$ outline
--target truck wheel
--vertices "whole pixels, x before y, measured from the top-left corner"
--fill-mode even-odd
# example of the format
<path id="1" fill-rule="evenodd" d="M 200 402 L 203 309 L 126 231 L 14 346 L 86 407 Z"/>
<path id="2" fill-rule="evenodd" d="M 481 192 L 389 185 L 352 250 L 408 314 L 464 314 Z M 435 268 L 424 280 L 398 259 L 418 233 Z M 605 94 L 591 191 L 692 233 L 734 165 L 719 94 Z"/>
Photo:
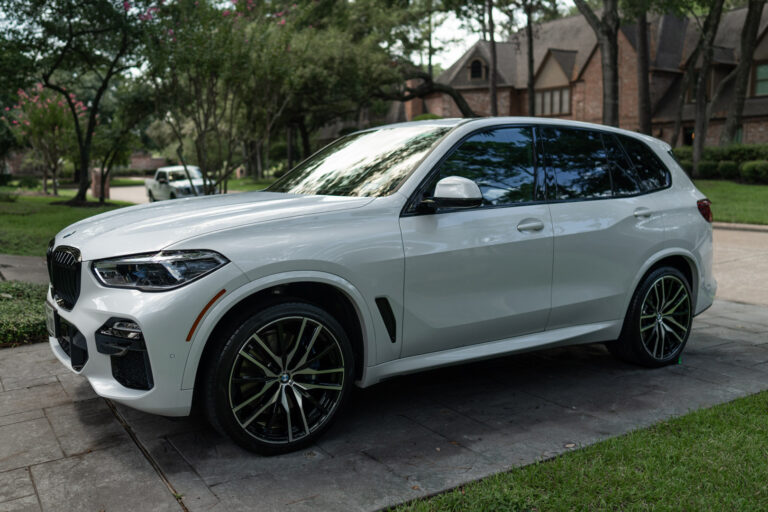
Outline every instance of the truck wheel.
<path id="1" fill-rule="evenodd" d="M 153 202 L 155 202 L 155 199 L 151 191 L 148 191 L 148 199 L 150 203 Z"/>

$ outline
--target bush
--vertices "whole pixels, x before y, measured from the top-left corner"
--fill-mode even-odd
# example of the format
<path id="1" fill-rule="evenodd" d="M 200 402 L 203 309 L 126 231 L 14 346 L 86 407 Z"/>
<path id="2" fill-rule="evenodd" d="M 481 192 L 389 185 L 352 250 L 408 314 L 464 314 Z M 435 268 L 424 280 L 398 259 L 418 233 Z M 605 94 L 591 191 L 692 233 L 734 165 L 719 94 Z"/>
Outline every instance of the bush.
<path id="1" fill-rule="evenodd" d="M 693 164 L 691 160 L 679 160 L 679 164 L 684 171 L 689 177 L 692 173 L 693 169 Z"/>
<path id="2" fill-rule="evenodd" d="M 440 116 L 432 113 L 423 113 L 413 118 L 412 121 L 420 121 L 427 120 L 440 119 L 444 119 Z"/>
<path id="3" fill-rule="evenodd" d="M 693 157 L 692 156 L 692 146 L 680 146 L 682 147 L 677 147 L 673 149 L 673 153 L 678 161 L 692 161 Z"/>
<path id="4" fill-rule="evenodd" d="M 18 198 L 18 194 L 12 193 L 13 192 L 0 191 L 0 202 L 5 202 L 9 203 L 12 202 L 16 202 L 17 198 Z"/>
<path id="5" fill-rule="evenodd" d="M 10 281 L 8 282 L 0 282 L 0 347 L 10 347 L 22 344 L 40 342 L 47 340 L 47 333 L 45 323 L 45 312 L 44 308 L 47 286 L 40 284 L 33 284 Z"/>
<path id="6" fill-rule="evenodd" d="M 739 179 L 739 168 L 737 162 L 730 160 L 723 160 L 718 163 L 717 168 L 717 172 L 720 178 L 728 180 L 735 180 Z"/>
<path id="7" fill-rule="evenodd" d="M 708 179 L 714 179 L 718 178 L 718 163 L 714 161 L 706 160 L 701 160 L 698 165 L 698 174 L 701 178 Z"/>
<path id="8" fill-rule="evenodd" d="M 768 183 L 768 161 L 764 160 L 758 160 L 754 161 L 748 161 L 741 165 L 741 174 L 745 181 L 752 183 Z"/>
<path id="9" fill-rule="evenodd" d="M 19 187 L 24 188 L 32 189 L 40 187 L 41 181 L 37 178 L 33 176 L 21 176 L 18 180 Z"/>
<path id="10" fill-rule="evenodd" d="M 9 174 L 0 173 L 0 186 L 7 186 L 10 182 L 12 178 L 13 177 Z"/>

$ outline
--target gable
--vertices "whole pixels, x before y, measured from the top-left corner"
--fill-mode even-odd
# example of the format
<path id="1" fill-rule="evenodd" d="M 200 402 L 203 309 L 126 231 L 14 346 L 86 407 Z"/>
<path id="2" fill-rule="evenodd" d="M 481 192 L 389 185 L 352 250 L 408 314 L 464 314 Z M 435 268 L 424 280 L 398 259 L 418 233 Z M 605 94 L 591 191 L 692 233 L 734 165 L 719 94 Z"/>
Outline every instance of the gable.
<path id="1" fill-rule="evenodd" d="M 535 89 L 543 89 L 561 87 L 565 87 L 569 85 L 570 81 L 556 58 L 553 58 L 551 52 L 545 59 L 537 73 L 534 82 Z"/>

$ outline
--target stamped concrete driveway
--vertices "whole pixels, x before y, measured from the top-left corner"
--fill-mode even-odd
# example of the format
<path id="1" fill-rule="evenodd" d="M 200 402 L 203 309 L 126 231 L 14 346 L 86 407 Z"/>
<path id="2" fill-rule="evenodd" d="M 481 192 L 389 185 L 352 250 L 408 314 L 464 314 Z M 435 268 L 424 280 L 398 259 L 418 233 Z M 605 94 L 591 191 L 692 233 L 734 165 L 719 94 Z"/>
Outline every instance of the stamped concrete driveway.
<path id="1" fill-rule="evenodd" d="M 651 371 L 615 361 L 600 344 L 536 352 L 396 379 L 355 393 L 344 415 L 317 445 L 290 455 L 267 458 L 247 453 L 210 430 L 200 419 L 169 420 L 124 408 L 95 397 L 87 382 L 63 369 L 44 344 L 0 351 L 0 510 L 266 510 L 374 510 L 447 489 L 462 483 L 551 456 L 697 409 L 768 389 L 768 307 L 718 300 L 710 310 L 697 318 L 681 364 Z"/>

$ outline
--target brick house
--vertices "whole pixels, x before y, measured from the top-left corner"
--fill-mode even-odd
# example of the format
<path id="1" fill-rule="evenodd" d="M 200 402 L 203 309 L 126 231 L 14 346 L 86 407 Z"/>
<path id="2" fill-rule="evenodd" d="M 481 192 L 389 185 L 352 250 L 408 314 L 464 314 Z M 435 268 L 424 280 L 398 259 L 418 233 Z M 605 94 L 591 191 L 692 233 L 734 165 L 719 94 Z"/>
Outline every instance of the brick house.
<path id="1" fill-rule="evenodd" d="M 593 31 L 584 18 L 579 15 L 544 23 L 534 29 L 534 77 L 536 115 L 600 123 L 602 119 L 602 74 L 599 48 Z M 690 56 L 700 33 L 695 21 L 670 15 L 656 15 L 649 19 L 650 75 L 653 135 L 668 140 L 671 136 L 678 99 L 681 92 L 684 71 L 690 63 Z M 498 80 L 498 115 L 527 116 L 527 56 L 525 32 L 521 31 L 506 42 L 497 43 Z M 763 11 L 740 137 L 744 143 L 768 142 L 768 9 Z M 458 89 L 477 115 L 489 115 L 488 67 L 491 46 L 485 41 L 479 41 L 435 80 Z M 631 130 L 638 129 L 636 25 L 623 25 L 618 36 L 619 56 L 619 126 Z M 715 42 L 715 51 L 709 86 L 711 95 L 717 85 L 738 64 L 741 36 L 747 9 L 742 8 L 724 13 Z M 437 93 L 422 100 L 407 102 L 405 112 L 408 119 L 425 112 L 447 117 L 460 117 L 461 113 L 449 95 Z M 726 88 L 714 108 L 708 132 L 708 143 L 717 144 L 727 111 L 733 101 L 734 89 L 732 85 Z M 690 144 L 693 130 L 694 110 L 692 94 L 687 94 L 687 102 L 683 110 L 683 142 Z"/>

